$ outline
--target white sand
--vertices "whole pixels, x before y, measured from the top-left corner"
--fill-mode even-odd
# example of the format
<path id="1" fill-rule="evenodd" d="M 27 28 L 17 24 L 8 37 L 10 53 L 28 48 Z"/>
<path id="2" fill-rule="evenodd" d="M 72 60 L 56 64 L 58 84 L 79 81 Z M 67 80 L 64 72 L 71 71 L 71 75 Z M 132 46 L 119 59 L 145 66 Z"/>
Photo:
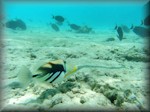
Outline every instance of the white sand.
<path id="1" fill-rule="evenodd" d="M 43 110 L 50 109 L 57 110 L 61 109 L 70 110 L 82 109 L 101 110 L 105 109 L 108 110 L 116 109 L 121 110 L 148 110 L 148 89 L 147 84 L 148 80 L 147 67 L 146 69 L 147 62 L 142 61 L 148 57 L 145 53 L 143 49 L 146 49 L 145 39 L 139 37 L 132 33 L 124 35 L 127 38 L 120 42 L 116 36 L 115 31 L 108 30 L 104 30 L 97 31 L 93 34 L 78 34 L 70 32 L 52 32 L 44 30 L 37 30 L 37 29 L 26 31 L 21 31 L 16 33 L 13 31 L 6 29 L 4 36 L 4 60 L 3 67 L 4 71 L 3 78 L 7 83 L 4 84 L 3 92 L 5 97 L 3 97 L 3 104 L 5 109 L 10 109 L 20 107 L 19 109 L 34 109 Z M 16 81 L 17 83 L 17 74 L 21 66 L 24 65 L 31 69 L 39 60 L 47 60 L 47 59 L 51 60 L 62 59 L 66 60 L 67 64 L 80 65 L 88 64 L 95 65 L 107 66 L 112 67 L 124 65 L 126 68 L 116 69 L 94 68 L 88 68 L 82 69 L 70 77 L 69 81 L 62 82 L 62 84 L 48 87 L 46 88 L 51 89 L 58 90 L 59 86 L 62 88 L 63 84 L 70 82 L 76 85 L 70 89 L 65 91 L 61 90 L 53 96 L 49 95 L 41 100 L 41 98 L 39 103 L 39 98 L 46 89 L 42 87 L 30 86 L 23 90 L 12 83 Z M 115 41 L 106 42 L 107 38 L 115 38 Z M 136 57 L 135 60 L 126 58 L 127 56 L 132 57 Z M 142 57 L 142 59 L 138 58 Z"/>

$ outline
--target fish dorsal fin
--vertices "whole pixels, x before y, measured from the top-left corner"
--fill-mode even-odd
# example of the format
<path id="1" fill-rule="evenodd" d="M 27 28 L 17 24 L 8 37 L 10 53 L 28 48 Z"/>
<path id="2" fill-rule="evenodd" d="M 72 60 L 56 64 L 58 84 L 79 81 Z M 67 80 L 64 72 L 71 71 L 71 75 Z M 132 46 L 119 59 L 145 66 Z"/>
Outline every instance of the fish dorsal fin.
<path id="1" fill-rule="evenodd" d="M 59 59 L 61 60 L 57 60 L 48 62 L 50 64 L 59 64 L 63 66 L 66 71 L 66 61 Z"/>
<path id="2" fill-rule="evenodd" d="M 50 61 L 48 62 L 55 64 L 63 64 L 64 62 L 64 61 L 60 59 L 61 60 Z"/>

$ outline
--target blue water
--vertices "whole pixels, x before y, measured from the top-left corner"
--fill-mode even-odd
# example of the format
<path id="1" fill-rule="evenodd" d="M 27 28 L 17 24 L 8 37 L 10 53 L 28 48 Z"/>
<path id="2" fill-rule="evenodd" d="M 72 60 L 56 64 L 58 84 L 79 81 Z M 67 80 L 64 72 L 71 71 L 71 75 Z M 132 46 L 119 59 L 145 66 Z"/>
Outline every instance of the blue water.
<path id="1" fill-rule="evenodd" d="M 62 15 L 65 19 L 71 23 L 74 23 L 84 25 L 88 25 L 95 28 L 104 27 L 106 26 L 113 27 L 117 24 L 124 24 L 128 26 L 131 26 L 132 24 L 136 25 L 140 25 L 141 21 L 144 17 L 144 11 L 143 7 L 146 2 L 147 1 L 143 1 L 143 2 L 105 2 L 91 2 L 80 3 L 75 2 L 67 3 L 68 2 L 63 3 L 53 2 L 26 2 L 6 2 L 4 5 L 4 9 L 5 19 L 8 20 L 16 18 L 19 18 L 23 20 L 28 24 L 29 24 L 29 20 L 32 20 L 34 24 L 45 25 L 46 23 L 53 22 L 52 15 Z"/>

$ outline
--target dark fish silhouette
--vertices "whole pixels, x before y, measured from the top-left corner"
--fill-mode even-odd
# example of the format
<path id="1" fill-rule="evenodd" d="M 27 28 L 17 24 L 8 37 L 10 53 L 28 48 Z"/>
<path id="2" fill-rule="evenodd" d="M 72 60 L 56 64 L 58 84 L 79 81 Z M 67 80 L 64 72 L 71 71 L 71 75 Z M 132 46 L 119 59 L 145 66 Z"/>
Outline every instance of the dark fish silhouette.
<path id="1" fill-rule="evenodd" d="M 121 27 L 119 25 L 119 28 L 116 24 L 115 31 L 116 29 L 118 34 L 117 36 L 121 42 L 122 38 L 123 40 L 123 31 Z"/>
<path id="2" fill-rule="evenodd" d="M 143 20 L 141 25 L 150 26 L 150 15 L 149 15 Z"/>
<path id="3" fill-rule="evenodd" d="M 77 31 L 78 30 L 81 28 L 79 25 L 73 24 L 67 24 L 71 27 L 70 28 Z"/>
<path id="4" fill-rule="evenodd" d="M 150 29 L 148 28 L 143 27 L 139 26 L 135 26 L 134 28 L 133 24 L 131 28 L 133 32 L 141 37 L 149 37 L 150 35 Z"/>
<path id="5" fill-rule="evenodd" d="M 56 21 L 61 23 L 64 22 L 65 18 L 64 20 L 64 17 L 57 15 L 59 16 L 53 16 L 53 19 L 57 20 Z"/>
<path id="6" fill-rule="evenodd" d="M 14 30 L 18 29 L 18 28 L 22 30 L 26 30 L 27 28 L 25 23 L 20 19 L 15 19 L 17 20 L 11 20 L 5 23 L 5 25 L 6 27 Z"/>
<path id="7" fill-rule="evenodd" d="M 113 38 L 109 38 L 105 41 L 107 42 L 111 41 L 115 41 L 115 39 Z"/>
<path id="8" fill-rule="evenodd" d="M 51 24 L 52 29 L 56 30 L 54 31 L 59 31 L 59 28 L 56 24 L 52 23 Z"/>

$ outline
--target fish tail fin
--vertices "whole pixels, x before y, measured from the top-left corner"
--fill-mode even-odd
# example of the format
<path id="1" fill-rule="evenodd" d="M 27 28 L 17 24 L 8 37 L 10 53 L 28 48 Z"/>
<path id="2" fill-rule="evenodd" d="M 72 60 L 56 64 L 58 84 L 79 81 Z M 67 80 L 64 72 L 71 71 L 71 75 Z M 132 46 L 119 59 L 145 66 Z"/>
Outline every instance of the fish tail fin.
<path id="1" fill-rule="evenodd" d="M 32 80 L 32 76 L 30 71 L 26 66 L 22 66 L 19 72 L 18 73 L 18 78 L 21 85 L 21 87 L 25 88 L 29 85 Z"/>

